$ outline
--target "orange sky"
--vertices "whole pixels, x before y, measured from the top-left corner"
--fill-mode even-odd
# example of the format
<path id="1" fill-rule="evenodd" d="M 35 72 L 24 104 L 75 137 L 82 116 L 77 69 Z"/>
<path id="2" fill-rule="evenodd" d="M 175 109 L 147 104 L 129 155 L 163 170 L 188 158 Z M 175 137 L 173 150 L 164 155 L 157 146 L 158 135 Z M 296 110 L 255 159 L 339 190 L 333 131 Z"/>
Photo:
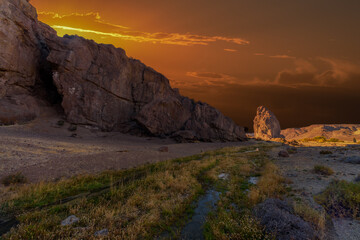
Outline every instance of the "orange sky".
<path id="1" fill-rule="evenodd" d="M 348 0 L 344 2 L 337 0 L 277 0 L 271 1 L 251 0 L 191 0 L 174 1 L 156 0 L 135 0 L 131 1 L 117 0 L 65 0 L 59 1 L 31 0 L 32 4 L 37 8 L 40 20 L 52 26 L 60 36 L 67 34 L 77 34 L 101 43 L 109 43 L 126 50 L 127 54 L 144 62 L 169 78 L 173 87 L 179 88 L 183 94 L 195 99 L 207 102 L 218 108 L 241 125 L 250 127 L 258 104 L 270 107 L 280 120 L 282 127 L 304 126 L 313 123 L 360 123 L 359 99 L 360 81 L 360 13 L 360 2 L 356 0 Z"/>

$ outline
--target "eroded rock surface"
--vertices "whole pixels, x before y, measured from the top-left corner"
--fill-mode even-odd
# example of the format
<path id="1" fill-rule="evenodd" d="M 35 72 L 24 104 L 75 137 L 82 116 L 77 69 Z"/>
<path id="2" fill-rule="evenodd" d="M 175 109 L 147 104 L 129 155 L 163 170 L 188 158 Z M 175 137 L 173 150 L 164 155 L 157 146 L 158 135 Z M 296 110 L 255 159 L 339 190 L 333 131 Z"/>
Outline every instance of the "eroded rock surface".
<path id="1" fill-rule="evenodd" d="M 264 106 L 260 106 L 257 110 L 257 114 L 254 120 L 254 132 L 255 138 L 259 138 L 265 140 L 269 140 L 275 138 L 280 138 L 283 136 L 280 134 L 281 130 L 280 123 L 274 114 Z"/>
<path id="2" fill-rule="evenodd" d="M 37 117 L 42 104 L 60 104 L 69 122 L 76 124 L 92 125 L 100 128 L 105 131 L 117 131 L 158 136 L 172 136 L 180 141 L 236 141 L 246 139 L 244 130 L 216 109 L 204 103 L 197 103 L 185 97 L 181 96 L 177 90 L 171 88 L 168 79 L 161 74 L 137 60 L 127 57 L 125 51 L 110 45 L 98 44 L 93 41 L 76 36 L 70 36 L 58 37 L 53 29 L 37 20 L 36 10 L 25 0 L 0 0 L 0 118 L 16 119 L 15 122 L 32 120 Z M 28 102 L 33 102 L 30 107 Z"/>

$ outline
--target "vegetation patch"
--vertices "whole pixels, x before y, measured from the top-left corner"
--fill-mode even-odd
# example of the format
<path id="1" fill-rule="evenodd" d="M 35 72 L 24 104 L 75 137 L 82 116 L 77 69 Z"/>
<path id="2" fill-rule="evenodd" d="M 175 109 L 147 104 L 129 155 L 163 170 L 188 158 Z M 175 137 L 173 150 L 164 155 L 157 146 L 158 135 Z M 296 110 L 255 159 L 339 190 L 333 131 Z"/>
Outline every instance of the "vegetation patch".
<path id="1" fill-rule="evenodd" d="M 334 217 L 350 217 L 360 219 L 360 182 L 355 183 L 344 181 L 332 181 L 329 185 L 324 192 L 316 196 L 315 195 L 315 200 L 324 207 L 329 214 Z"/>
<path id="2" fill-rule="evenodd" d="M 310 138 L 306 138 L 299 141 L 304 142 L 315 142 L 319 143 L 334 142 L 343 142 L 336 138 L 332 138 L 328 139 L 326 137 L 322 136 L 317 136 L 319 137 Z"/>
<path id="3" fill-rule="evenodd" d="M 18 184 L 23 184 L 28 182 L 27 178 L 21 173 L 16 173 L 7 176 L 1 179 L 0 181 L 3 185 L 8 186 Z"/>
<path id="4" fill-rule="evenodd" d="M 324 176 L 329 176 L 333 174 L 334 174 L 334 172 L 330 167 L 322 165 L 315 165 L 314 168 L 314 172 L 317 174 L 326 175 Z"/>
<path id="5" fill-rule="evenodd" d="M 184 225 L 193 210 L 193 204 L 205 191 L 208 186 L 213 186 L 224 195 L 228 195 L 229 190 L 236 195 L 229 195 L 229 201 L 240 207 L 247 205 L 246 194 L 242 191 L 250 187 L 246 180 L 251 174 L 260 174 L 266 165 L 266 151 L 273 147 L 270 143 L 255 146 L 227 148 L 197 155 L 148 165 L 128 170 L 116 171 L 110 171 L 95 175 L 85 175 L 50 183 L 42 183 L 23 186 L 19 186 L 0 203 L 0 211 L 8 215 L 16 215 L 20 223 L 17 227 L 3 237 L 7 239 L 91 239 L 98 230 L 108 229 L 108 239 L 152 239 L 167 231 L 171 232 L 174 225 Z M 64 227 L 60 225 L 61 221 L 73 214 L 80 220 L 69 226 Z M 256 225 L 256 220 L 248 223 L 248 228 L 254 224 L 255 228 L 262 232 L 261 226 Z M 222 180 L 217 177 L 222 173 L 229 174 L 229 180 Z M 173 236 L 179 236 L 179 232 L 174 231 Z M 254 151 L 257 147 L 261 151 Z"/>
<path id="6" fill-rule="evenodd" d="M 255 204 L 268 197 L 276 196 L 279 197 L 286 192 L 284 184 L 284 179 L 279 175 L 279 171 L 275 165 L 271 162 L 265 152 L 261 152 L 247 153 L 245 158 L 240 159 L 229 166 L 230 179 L 226 186 L 227 191 L 222 194 L 219 202 L 217 210 L 210 215 L 205 226 L 205 239 L 275 239 L 275 236 L 266 232 L 265 229 L 253 215 L 252 210 Z M 260 176 L 256 186 L 249 182 L 250 176 Z M 268 181 L 268 188 L 264 187 Z"/>
<path id="7" fill-rule="evenodd" d="M 313 208 L 307 204 L 303 202 L 299 201 L 295 201 L 293 204 L 293 207 L 296 215 L 300 216 L 302 218 L 306 221 L 310 223 L 314 226 L 315 226 L 317 230 L 324 231 L 326 222 L 326 213 L 323 211 L 319 211 Z"/>

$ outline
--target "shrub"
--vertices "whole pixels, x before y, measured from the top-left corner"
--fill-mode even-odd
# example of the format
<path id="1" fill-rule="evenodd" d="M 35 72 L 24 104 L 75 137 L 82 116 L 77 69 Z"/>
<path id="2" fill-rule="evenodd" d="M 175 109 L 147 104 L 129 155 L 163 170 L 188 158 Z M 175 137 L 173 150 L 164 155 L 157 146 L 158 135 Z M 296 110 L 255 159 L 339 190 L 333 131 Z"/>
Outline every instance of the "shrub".
<path id="1" fill-rule="evenodd" d="M 329 185 L 321 194 L 315 196 L 315 200 L 324 207 L 329 214 L 334 217 L 351 217 L 355 218 L 360 219 L 360 183 L 353 183 L 345 181 L 332 181 Z"/>
<path id="2" fill-rule="evenodd" d="M 302 202 L 295 202 L 293 205 L 293 206 L 295 213 L 296 214 L 301 217 L 306 221 L 312 223 L 316 228 L 320 230 L 324 230 L 325 228 L 326 219 L 325 215 L 326 216 L 324 211 L 320 212 L 320 211 L 314 209 L 310 206 L 309 205 Z"/>
<path id="3" fill-rule="evenodd" d="M 329 176 L 335 173 L 334 172 L 330 167 L 329 167 L 321 165 L 318 165 L 314 166 L 314 172 L 318 174 Z"/>
<path id="4" fill-rule="evenodd" d="M 27 178 L 21 173 L 16 173 L 7 176 L 1 179 L 1 183 L 6 186 L 9 186 L 15 184 L 20 184 L 27 183 Z"/>
<path id="5" fill-rule="evenodd" d="M 323 150 L 319 152 L 321 153 L 319 154 L 326 155 L 333 154 L 333 152 L 327 150 Z"/>

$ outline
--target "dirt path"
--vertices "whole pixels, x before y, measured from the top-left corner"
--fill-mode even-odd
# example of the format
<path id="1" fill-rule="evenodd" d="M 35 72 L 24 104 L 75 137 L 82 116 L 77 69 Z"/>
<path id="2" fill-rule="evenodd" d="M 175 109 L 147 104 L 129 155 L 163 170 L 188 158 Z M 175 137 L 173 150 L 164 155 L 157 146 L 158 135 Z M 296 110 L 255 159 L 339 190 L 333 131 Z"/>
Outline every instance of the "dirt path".
<path id="1" fill-rule="evenodd" d="M 179 144 L 170 139 L 163 139 L 138 137 L 117 133 L 106 133 L 93 129 L 88 129 L 84 127 L 78 127 L 74 133 L 68 130 L 69 124 L 65 123 L 62 127 L 57 126 L 58 117 L 38 120 L 27 125 L 23 125 L 4 127 L 0 127 L 0 178 L 16 172 L 21 172 L 32 182 L 36 182 L 44 180 L 53 180 L 85 173 L 94 173 L 108 170 L 129 168 L 141 165 L 147 163 L 152 163 L 165 160 L 197 154 L 204 151 L 242 144 L 252 144 L 251 142 L 239 143 L 201 143 Z M 160 152 L 159 148 L 164 146 L 168 147 L 169 152 Z M 78 135 L 75 138 L 70 136 L 75 133 Z"/>

